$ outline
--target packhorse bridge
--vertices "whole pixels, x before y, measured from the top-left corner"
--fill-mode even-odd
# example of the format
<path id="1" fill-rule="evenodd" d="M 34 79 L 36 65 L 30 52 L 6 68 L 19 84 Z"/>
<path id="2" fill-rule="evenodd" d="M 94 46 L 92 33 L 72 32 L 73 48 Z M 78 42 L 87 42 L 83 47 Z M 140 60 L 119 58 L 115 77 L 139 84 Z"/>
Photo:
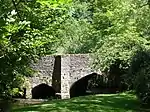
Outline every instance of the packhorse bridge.
<path id="1" fill-rule="evenodd" d="M 91 58 L 89 54 L 70 54 L 66 55 L 48 56 L 41 57 L 38 62 L 32 65 L 32 67 L 36 72 L 34 76 L 28 78 L 28 86 L 26 86 L 26 98 L 33 98 L 37 99 L 40 98 L 44 98 L 41 96 L 52 96 L 59 93 L 62 99 L 66 99 L 72 97 L 84 94 L 87 86 L 88 80 L 91 76 L 96 75 L 101 75 L 101 73 L 102 72 L 91 69 L 90 64 L 90 62 Z"/>

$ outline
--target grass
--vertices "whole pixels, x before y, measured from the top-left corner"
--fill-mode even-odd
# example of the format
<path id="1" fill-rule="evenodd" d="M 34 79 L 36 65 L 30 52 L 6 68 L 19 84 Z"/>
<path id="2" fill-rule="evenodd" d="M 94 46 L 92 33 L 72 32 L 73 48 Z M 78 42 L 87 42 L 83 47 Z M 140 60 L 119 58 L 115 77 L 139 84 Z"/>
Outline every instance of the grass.
<path id="1" fill-rule="evenodd" d="M 27 106 L 15 107 L 14 108 L 12 112 L 150 112 L 150 111 L 148 111 L 140 109 L 140 105 L 135 96 L 131 94 L 122 93 L 120 94 L 105 94 L 94 95 L 79 97 L 74 98 L 66 100 L 56 100 L 43 103 L 39 104 L 31 105 Z"/>

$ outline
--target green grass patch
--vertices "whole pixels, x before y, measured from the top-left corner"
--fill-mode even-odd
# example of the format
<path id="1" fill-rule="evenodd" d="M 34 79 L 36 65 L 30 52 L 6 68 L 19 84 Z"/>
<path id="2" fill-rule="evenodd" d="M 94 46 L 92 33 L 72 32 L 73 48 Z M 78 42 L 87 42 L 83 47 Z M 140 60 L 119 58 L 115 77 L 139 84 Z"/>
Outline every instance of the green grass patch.
<path id="1" fill-rule="evenodd" d="M 146 112 L 146 110 L 144 110 L 140 109 L 140 104 L 134 95 L 130 94 L 121 93 L 121 94 L 105 94 L 94 95 L 79 97 L 74 98 L 66 100 L 56 100 L 43 103 L 39 104 L 26 106 L 14 107 L 13 112 Z"/>

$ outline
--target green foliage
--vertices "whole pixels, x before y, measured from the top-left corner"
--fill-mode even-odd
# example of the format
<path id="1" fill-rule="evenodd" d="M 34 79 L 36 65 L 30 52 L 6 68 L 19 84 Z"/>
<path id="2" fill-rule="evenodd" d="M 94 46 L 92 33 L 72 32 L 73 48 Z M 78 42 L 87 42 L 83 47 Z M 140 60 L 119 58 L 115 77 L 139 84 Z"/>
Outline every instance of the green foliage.
<path id="1" fill-rule="evenodd" d="M 0 0 L 0 63 L 0 85 L 2 86 L 0 89 L 0 94 L 3 96 L 12 94 L 11 91 L 14 88 L 19 88 L 20 84 L 18 82 L 23 80 L 25 76 L 29 76 L 33 72 L 29 66 L 31 62 L 36 60 L 39 56 L 48 54 L 61 53 L 94 53 L 94 67 L 109 74 L 114 66 L 119 67 L 117 68 L 122 72 L 118 72 L 117 77 L 123 74 L 126 74 L 129 67 L 131 63 L 132 58 L 136 52 L 140 49 L 148 49 L 149 45 L 150 34 L 149 30 L 150 26 L 150 12 L 149 5 L 146 0 L 142 1 L 138 0 L 135 1 L 131 0 L 81 0 L 77 1 L 71 0 L 32 0 L 28 1 L 16 0 Z"/>
<path id="2" fill-rule="evenodd" d="M 53 35 L 49 34 L 49 29 L 47 29 L 48 25 L 45 21 L 47 21 L 46 18 L 41 19 L 41 17 L 45 17 L 48 15 L 41 13 L 43 12 L 39 12 L 35 11 L 40 7 L 37 7 L 39 4 L 34 4 L 34 12 L 33 12 L 29 10 L 33 8 L 33 4 L 29 2 L 22 2 L 17 4 L 18 1 L 15 1 L 15 6 L 12 1 L 9 1 L 10 4 L 7 4 L 8 2 L 6 1 L 0 1 L 0 2 L 4 4 L 4 7 L 8 7 L 6 6 L 9 5 L 10 9 L 8 10 L 2 10 L 1 13 L 1 19 L 2 23 L 0 26 L 0 33 L 1 31 L 0 38 L 0 48 L 1 46 L 0 53 L 0 87 L 0 97 L 5 98 L 9 97 L 14 94 L 14 89 L 12 88 L 20 88 L 20 87 L 23 83 L 25 75 L 26 76 L 30 76 L 33 72 L 33 71 L 30 67 L 31 62 L 35 61 L 38 57 L 40 55 L 42 55 L 49 51 L 50 54 L 54 51 L 50 51 L 52 45 L 50 44 L 55 41 L 53 37 Z M 35 18 L 37 14 L 42 15 L 38 18 Z M 42 10 L 44 10 L 41 5 L 40 5 Z M 42 23 L 41 25 L 38 23 Z M 48 48 L 45 47 L 48 46 Z"/>
<path id="3" fill-rule="evenodd" d="M 116 35 L 111 35 L 106 39 L 104 44 L 97 50 L 96 55 L 98 57 L 94 57 L 95 59 L 99 59 L 95 61 L 101 68 L 101 70 L 106 71 L 104 70 L 109 70 L 110 66 L 114 64 L 117 61 L 121 61 L 121 62 L 119 66 L 120 68 L 125 69 L 128 67 L 129 67 L 131 59 L 136 51 L 142 48 L 144 45 L 146 41 L 142 38 L 137 36 L 137 35 L 130 32 L 125 32 L 127 33 Z"/>
<path id="4" fill-rule="evenodd" d="M 132 60 L 130 70 L 130 74 L 128 76 L 128 81 L 131 83 L 128 83 L 132 86 L 133 83 L 133 89 L 135 89 L 137 95 L 140 100 L 143 104 L 148 104 L 146 105 L 150 104 L 150 65 L 149 67 L 150 63 L 150 51 L 148 50 L 141 50 L 137 52 L 134 56 Z"/>
<path id="5" fill-rule="evenodd" d="M 112 65 L 114 65 L 118 60 L 120 64 L 118 67 L 122 69 L 126 69 L 130 66 L 130 62 L 135 52 L 142 48 L 143 48 L 147 47 L 145 46 L 148 42 L 147 41 L 149 37 L 148 34 L 147 25 L 145 25 L 149 23 L 148 15 L 143 13 L 146 12 L 144 11 L 149 12 L 149 10 L 146 6 L 141 8 L 143 2 L 137 2 L 139 1 L 134 2 L 131 0 L 119 0 L 107 1 L 103 0 L 105 1 L 101 1 L 101 5 L 99 8 L 98 5 L 96 10 L 99 10 L 100 12 L 96 11 L 96 13 L 94 13 L 94 18 L 93 22 L 94 28 L 99 33 L 97 33 L 100 39 L 98 44 L 95 46 L 96 50 L 94 58 L 95 58 L 94 67 L 103 71 L 105 71 L 109 72 Z M 144 25 L 143 23 L 142 21 L 144 21 Z"/>
<path id="6" fill-rule="evenodd" d="M 50 6 L 55 7 L 59 6 L 61 4 L 68 4 L 72 2 L 72 0 L 38 0 L 37 2 L 41 3 L 42 5 L 46 5 Z"/>
<path id="7" fill-rule="evenodd" d="M 116 4 L 117 0 L 114 0 L 110 5 L 105 2 L 107 1 L 103 1 L 104 6 L 105 6 L 105 10 L 103 10 L 104 8 L 100 8 L 101 12 L 102 13 L 95 13 L 95 17 L 94 24 L 96 29 L 99 30 L 100 34 L 101 41 L 99 45 L 97 45 L 97 49 L 96 53 L 97 57 L 97 62 L 95 62 L 100 64 L 99 66 L 101 70 L 109 70 L 110 65 L 111 65 L 116 62 L 114 61 L 117 60 L 121 60 L 125 66 L 125 68 L 127 63 L 128 65 L 128 60 L 131 58 L 135 50 L 136 50 L 141 46 L 139 45 L 144 44 L 144 39 L 138 36 L 138 34 L 135 29 L 135 20 L 133 15 L 135 11 L 134 7 L 132 7 L 132 5 L 134 6 L 134 4 L 130 1 L 119 0 Z M 133 4 L 131 5 L 130 5 L 131 3 Z"/>
<path id="8" fill-rule="evenodd" d="M 91 31 L 89 29 L 90 24 L 88 22 L 89 18 L 90 20 L 89 13 L 88 8 L 88 4 L 85 3 L 79 4 L 79 2 L 76 2 L 69 6 L 66 6 L 65 16 L 64 14 L 63 17 L 60 18 L 64 18 L 62 22 L 61 21 L 61 26 L 59 26 L 57 27 L 57 31 L 55 33 L 59 39 L 60 40 L 58 45 L 57 52 L 60 53 L 79 53 L 83 51 L 81 50 L 79 50 L 82 43 L 86 41 L 88 39 L 84 36 L 87 36 L 87 32 Z"/>
<path id="9" fill-rule="evenodd" d="M 105 72 L 111 82 L 113 79 L 117 86 L 118 85 L 122 84 L 130 85 L 131 81 L 130 83 L 126 82 L 126 79 L 128 79 L 128 70 L 131 64 L 131 61 L 136 52 L 140 50 L 141 49 L 148 49 L 149 47 L 149 26 L 150 22 L 148 18 L 149 18 L 149 12 L 150 10 L 147 5 L 142 5 L 146 3 L 144 2 L 146 1 L 139 1 L 137 0 L 136 2 L 131 0 L 111 0 L 107 1 L 103 0 L 94 3 L 95 7 L 93 19 L 93 31 L 96 31 L 95 36 L 99 37 L 99 41 L 95 47 L 93 51 L 96 51 L 93 56 L 94 60 L 93 67 Z M 119 83 L 116 79 L 115 81 L 116 78 L 120 80 Z"/>

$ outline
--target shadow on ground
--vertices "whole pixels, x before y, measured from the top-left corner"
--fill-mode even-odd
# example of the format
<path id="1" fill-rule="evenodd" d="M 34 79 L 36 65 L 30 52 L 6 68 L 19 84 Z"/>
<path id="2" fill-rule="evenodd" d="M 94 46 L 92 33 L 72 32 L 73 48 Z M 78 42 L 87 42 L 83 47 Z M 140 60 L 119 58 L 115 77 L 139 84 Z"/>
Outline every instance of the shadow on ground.
<path id="1" fill-rule="evenodd" d="M 13 110 L 13 112 L 30 112 L 28 111 L 37 112 L 73 112 L 145 112 L 141 110 L 139 110 L 139 103 L 136 98 L 136 97 L 132 95 L 120 94 L 114 94 L 112 95 L 100 95 L 80 97 L 73 98 L 69 100 L 59 100 L 48 102 L 41 104 L 36 105 L 32 105 L 25 107 L 20 107 Z"/>

